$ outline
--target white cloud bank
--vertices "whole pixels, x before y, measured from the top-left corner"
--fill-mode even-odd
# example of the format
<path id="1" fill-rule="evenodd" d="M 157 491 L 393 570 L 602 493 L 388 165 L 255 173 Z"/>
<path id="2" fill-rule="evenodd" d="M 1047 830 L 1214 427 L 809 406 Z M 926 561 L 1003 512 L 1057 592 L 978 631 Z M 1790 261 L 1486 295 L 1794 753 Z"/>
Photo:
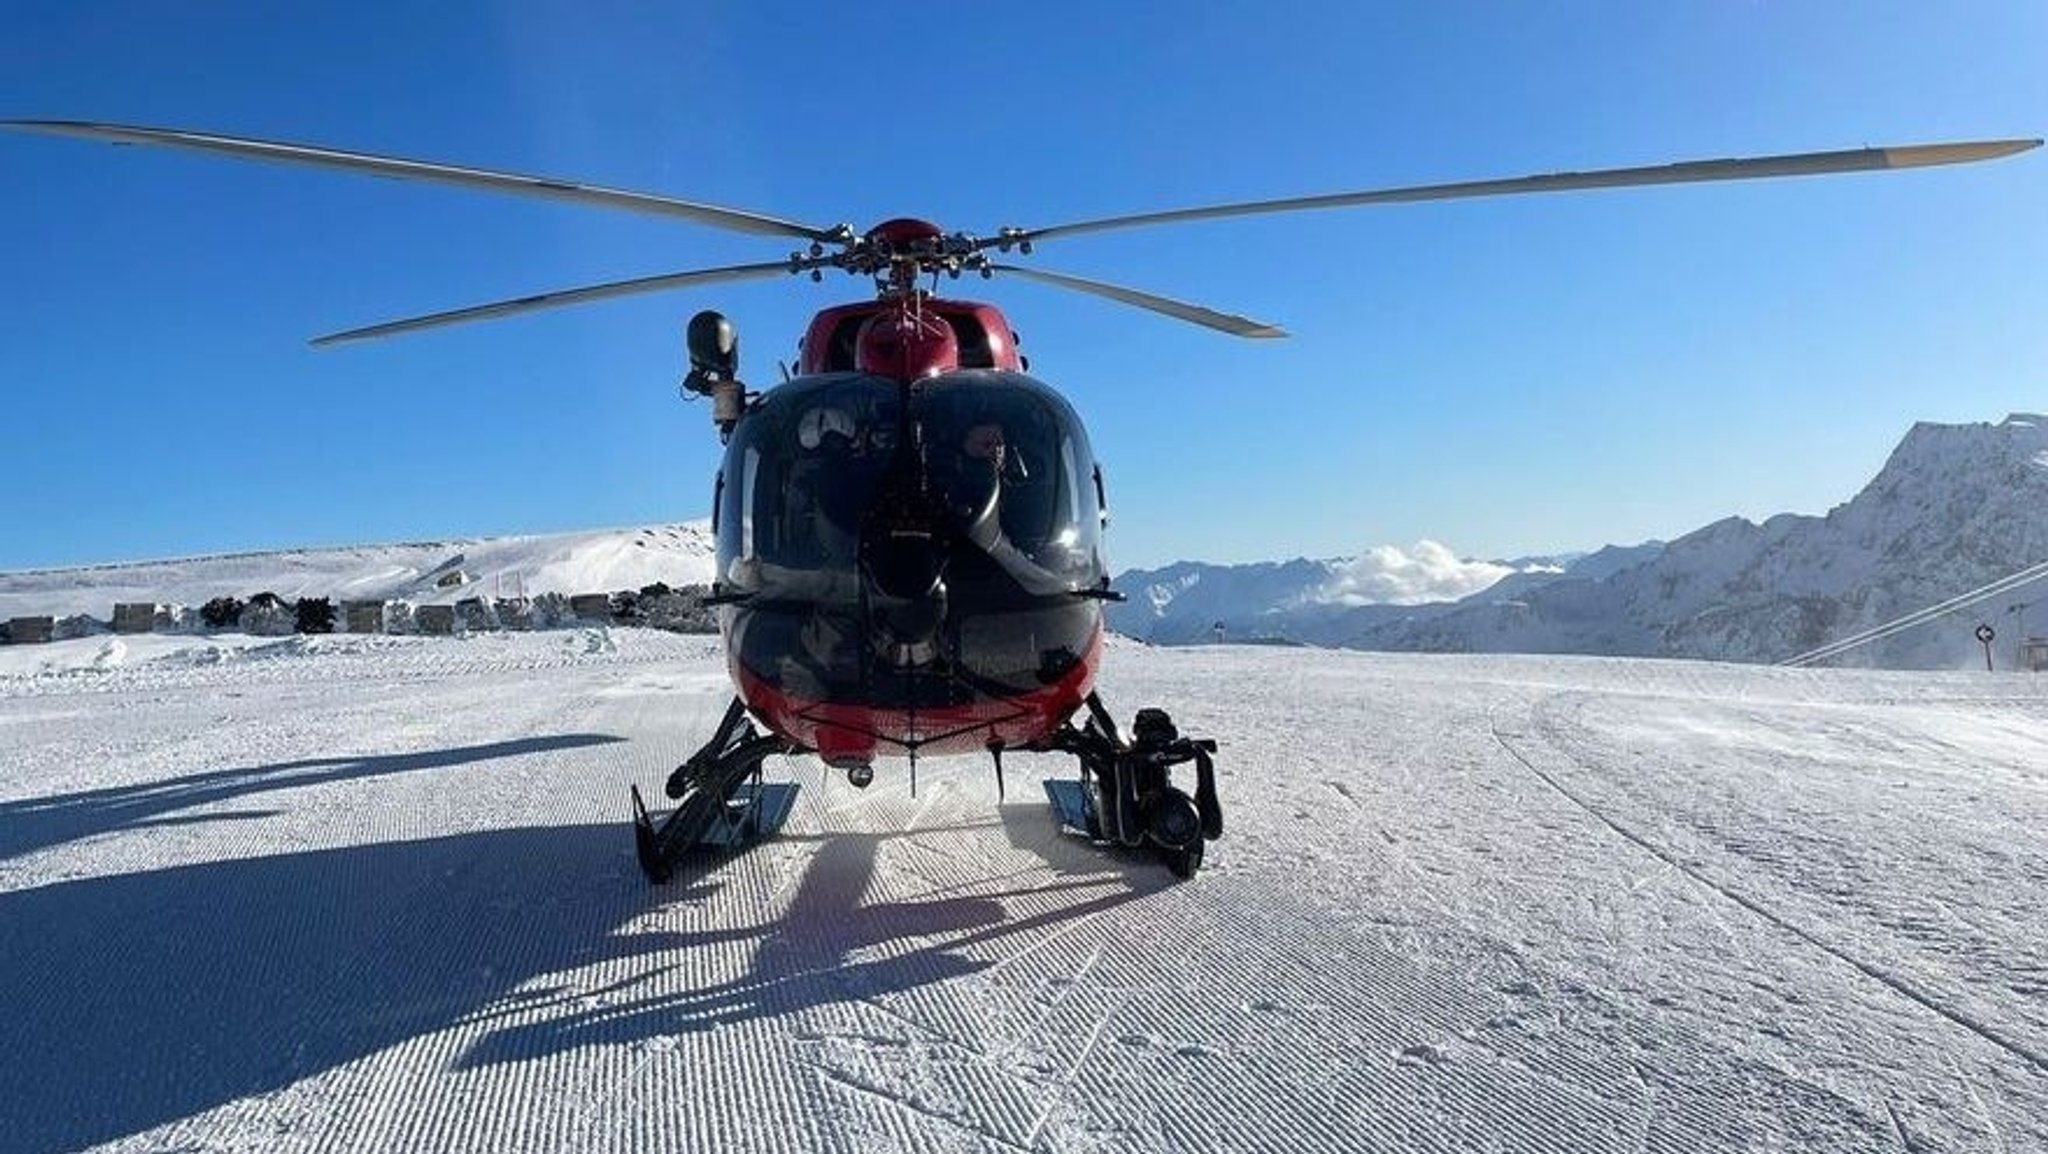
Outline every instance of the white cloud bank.
<path id="1" fill-rule="evenodd" d="M 1517 570 L 1494 562 L 1461 559 L 1443 544 L 1422 539 L 1410 551 L 1389 545 L 1379 546 L 1354 559 L 1338 563 L 1332 580 L 1321 589 L 1318 600 L 1352 606 L 1381 603 L 1410 604 L 1455 600 L 1486 589 Z"/>

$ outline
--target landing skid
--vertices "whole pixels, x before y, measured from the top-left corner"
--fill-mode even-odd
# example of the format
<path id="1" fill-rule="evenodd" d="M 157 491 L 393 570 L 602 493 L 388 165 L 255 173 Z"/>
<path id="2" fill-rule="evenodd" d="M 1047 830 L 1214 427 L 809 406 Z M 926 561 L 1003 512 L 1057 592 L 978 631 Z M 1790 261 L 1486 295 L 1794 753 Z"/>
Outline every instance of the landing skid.
<path id="1" fill-rule="evenodd" d="M 1077 727 L 1071 719 L 1026 750 L 1074 754 L 1080 765 L 1079 781 L 1046 782 L 1047 796 L 1063 823 L 1098 843 L 1152 849 L 1178 877 L 1191 878 L 1201 867 L 1207 842 L 1221 838 L 1223 827 L 1212 758 L 1216 741 L 1182 737 L 1166 712 L 1156 709 L 1139 710 L 1129 739 L 1124 738 L 1096 695 L 1085 699 L 1086 723 Z M 756 730 L 741 701 L 734 699 L 713 738 L 669 776 L 664 792 L 679 803 L 656 821 L 636 785 L 631 791 L 637 858 L 652 883 L 669 882 L 683 859 L 700 848 L 737 848 L 776 831 L 795 804 L 796 785 L 762 783 L 761 764 L 769 755 L 805 752 L 802 746 Z M 1171 784 L 1172 767 L 1193 762 L 1196 781 L 1192 796 Z M 1001 747 L 992 745 L 1001 786 Z"/>
<path id="2" fill-rule="evenodd" d="M 1063 824 L 1100 843 L 1130 847 L 1151 846 L 1177 877 L 1190 878 L 1199 870 L 1207 842 L 1221 837 L 1223 827 L 1211 756 L 1217 748 L 1214 740 L 1183 738 L 1165 711 L 1145 708 L 1136 715 L 1132 738 L 1126 742 L 1096 695 L 1086 698 L 1087 722 L 1078 728 L 1070 721 L 1030 749 L 1072 753 L 1080 763 L 1079 781 L 1046 781 L 1047 796 Z M 1193 761 L 1197 784 L 1192 797 L 1171 784 L 1171 767 Z"/>
<path id="3" fill-rule="evenodd" d="M 636 785 L 631 789 L 636 851 L 641 868 L 651 882 L 658 884 L 671 880 L 680 861 L 698 848 L 734 848 L 778 830 L 794 804 L 797 788 L 794 784 L 763 784 L 760 765 L 771 754 L 798 752 L 798 747 L 778 737 L 757 733 L 740 700 L 733 700 L 712 740 L 669 775 L 664 792 L 679 803 L 656 824 Z"/>
<path id="4" fill-rule="evenodd" d="M 1101 848 L 1122 848 L 1106 831 L 1089 789 L 1080 780 L 1050 780 L 1042 782 L 1048 798 L 1063 829 Z M 1199 840 L 1176 851 L 1159 847 L 1160 857 L 1178 877 L 1191 878 L 1202 861 L 1205 843 Z"/>

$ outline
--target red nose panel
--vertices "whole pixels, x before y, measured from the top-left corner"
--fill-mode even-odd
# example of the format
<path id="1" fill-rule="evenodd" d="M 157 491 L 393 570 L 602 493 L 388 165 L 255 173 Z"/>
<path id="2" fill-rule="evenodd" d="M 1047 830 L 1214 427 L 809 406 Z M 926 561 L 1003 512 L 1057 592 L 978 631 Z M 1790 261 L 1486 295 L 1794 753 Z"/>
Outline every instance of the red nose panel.
<path id="1" fill-rule="evenodd" d="M 1082 660 L 1058 682 L 1016 697 L 985 696 L 965 705 L 916 711 L 803 699 L 772 686 L 734 662 L 732 672 L 743 699 L 752 713 L 777 734 L 816 751 L 827 760 L 867 761 L 877 757 L 905 755 L 913 745 L 922 756 L 984 752 L 992 740 L 1012 749 L 1045 737 L 1078 708 L 1092 688 L 1103 647 L 1102 632 L 1097 629 Z"/>

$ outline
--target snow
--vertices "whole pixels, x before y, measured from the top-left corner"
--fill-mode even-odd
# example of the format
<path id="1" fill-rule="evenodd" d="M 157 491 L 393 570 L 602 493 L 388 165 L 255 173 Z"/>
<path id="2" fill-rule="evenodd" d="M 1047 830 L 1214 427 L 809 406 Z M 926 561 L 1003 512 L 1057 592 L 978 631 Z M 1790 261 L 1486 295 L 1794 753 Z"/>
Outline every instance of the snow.
<path id="1" fill-rule="evenodd" d="M 401 600 L 416 604 L 451 604 L 468 597 L 532 597 L 551 592 L 566 595 L 636 590 L 661 581 L 673 587 L 711 583 L 715 542 L 708 521 L 531 536 L 295 550 L 106 565 L 80 569 L 0 572 L 0 621 L 17 616 L 90 616 L 106 622 L 118 601 L 199 607 L 216 597 L 272 592 L 289 601 L 302 597 L 330 597 L 339 600 Z"/>
<path id="2" fill-rule="evenodd" d="M 1072 773 L 1064 759 L 1011 755 L 1002 805 L 984 760 L 926 762 L 915 798 L 898 762 L 863 793 L 807 757 L 769 764 L 803 791 L 781 837 L 658 889 L 638 875 L 625 822 L 627 785 L 650 789 L 710 731 L 729 696 L 716 638 L 594 629 L 455 637 L 97 637 L 0 651 L 0 990 L 0 1106 L 10 1150 L 794 1150 L 2027 1151 L 2048 1141 L 2048 677 L 1796 670 L 1631 659 L 1397 655 L 1276 648 L 1110 646 L 1101 688 L 1117 714 L 1164 704 L 1190 733 L 1216 736 L 1228 832 L 1188 884 L 1142 856 L 1104 853 L 1056 830 L 1033 778 Z"/>

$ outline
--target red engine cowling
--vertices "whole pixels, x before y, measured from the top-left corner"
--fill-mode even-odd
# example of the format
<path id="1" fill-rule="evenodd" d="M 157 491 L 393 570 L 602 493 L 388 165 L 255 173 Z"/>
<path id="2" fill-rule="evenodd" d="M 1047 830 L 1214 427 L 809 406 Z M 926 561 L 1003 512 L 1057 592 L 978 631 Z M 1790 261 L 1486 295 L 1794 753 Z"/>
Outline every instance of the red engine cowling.
<path id="1" fill-rule="evenodd" d="M 805 375 L 865 368 L 860 345 L 874 323 L 895 320 L 898 334 L 909 317 L 921 318 L 922 325 L 940 324 L 950 331 L 955 347 L 953 368 L 965 369 L 988 368 L 1023 372 L 1024 365 L 1008 322 L 999 310 L 987 304 L 924 296 L 916 301 L 878 300 L 833 307 L 815 315 L 800 347 L 799 372 Z M 882 356 L 878 348 L 875 363 L 892 362 L 901 370 L 921 369 L 932 362 L 929 355 Z M 918 337 L 913 333 L 912 346 L 933 340 L 943 345 L 944 336 Z M 895 377 L 888 368 L 867 370 Z"/>
<path id="2" fill-rule="evenodd" d="M 903 381 L 915 381 L 960 369 L 960 345 L 951 325 L 937 315 L 908 307 L 888 310 L 871 317 L 861 325 L 856 340 L 855 368 L 859 371 Z"/>

